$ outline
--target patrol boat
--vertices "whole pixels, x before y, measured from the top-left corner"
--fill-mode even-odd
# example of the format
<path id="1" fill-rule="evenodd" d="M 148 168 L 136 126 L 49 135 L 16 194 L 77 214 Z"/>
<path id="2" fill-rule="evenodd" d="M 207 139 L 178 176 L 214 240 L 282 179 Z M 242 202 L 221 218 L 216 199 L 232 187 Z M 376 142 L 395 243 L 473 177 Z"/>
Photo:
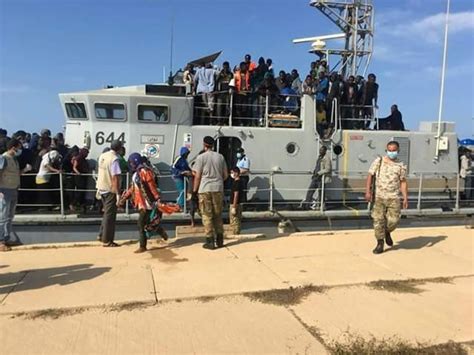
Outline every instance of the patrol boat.
<path id="1" fill-rule="evenodd" d="M 113 139 L 123 140 L 128 152 L 144 152 L 162 175 L 161 188 L 164 199 L 173 200 L 177 195 L 169 174 L 171 166 L 182 145 L 191 149 L 190 160 L 194 159 L 201 149 L 203 137 L 210 135 L 216 138 L 216 150 L 225 156 L 229 168 L 236 163 L 236 150 L 242 146 L 251 160 L 251 176 L 248 188 L 248 209 L 271 211 L 292 209 L 304 198 L 320 146 L 325 145 L 329 148 L 333 169 L 332 182 L 321 187 L 320 202 L 314 215 L 348 216 L 368 212 L 371 206 L 364 201 L 365 178 L 371 162 L 384 151 L 387 141 L 394 140 L 400 142 L 400 158 L 408 167 L 411 208 L 403 214 L 464 214 L 472 210 L 461 207 L 459 199 L 461 189 L 458 174 L 457 138 L 453 122 L 422 122 L 417 131 L 354 130 L 342 128 L 341 106 L 335 98 L 330 115 L 330 122 L 334 129 L 326 139 L 320 138 L 316 129 L 316 102 L 313 96 L 305 95 L 300 98 L 299 110 L 290 114 L 280 112 L 268 95 L 263 102 L 249 100 L 244 104 L 231 93 L 219 93 L 225 106 L 224 115 L 213 121 L 213 117 L 207 115 L 197 97 L 188 94 L 185 84 L 166 83 L 119 87 L 110 87 L 96 90 L 58 94 L 66 120 L 66 140 L 69 145 L 88 146 L 91 157 L 97 157 Z M 373 50 L 374 26 L 374 6 L 370 0 L 312 0 L 309 5 L 330 20 L 341 32 L 336 34 L 296 39 L 294 43 L 311 43 L 310 53 L 327 61 L 331 72 L 336 71 L 344 76 L 366 76 Z M 326 41 L 343 38 L 343 48 L 327 48 Z M 374 103 L 368 107 L 373 113 L 373 125 L 378 128 L 377 108 Z M 258 114 L 245 116 L 241 110 Z M 191 62 L 205 64 L 203 58 Z"/>

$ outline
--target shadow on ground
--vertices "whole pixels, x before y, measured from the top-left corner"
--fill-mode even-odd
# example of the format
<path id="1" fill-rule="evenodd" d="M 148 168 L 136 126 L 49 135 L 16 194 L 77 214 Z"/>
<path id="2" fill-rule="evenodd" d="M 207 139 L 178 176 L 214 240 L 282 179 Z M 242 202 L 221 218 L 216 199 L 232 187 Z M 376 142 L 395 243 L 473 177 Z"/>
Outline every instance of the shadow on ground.
<path id="1" fill-rule="evenodd" d="M 396 250 L 405 249 L 409 250 L 420 249 L 427 247 L 431 247 L 435 245 L 440 242 L 444 241 L 448 236 L 443 235 L 441 236 L 419 236 L 402 240 L 401 240 L 391 248 L 387 250 Z"/>
<path id="2" fill-rule="evenodd" d="M 76 265 L 73 265 L 61 267 L 30 270 L 26 270 L 4 274 L 0 274 L 0 295 L 10 293 L 19 292 L 27 290 L 38 289 L 54 285 L 66 285 L 78 282 L 89 280 L 99 276 L 111 270 L 111 267 L 99 267 L 93 268 L 91 264 L 80 264 Z"/>

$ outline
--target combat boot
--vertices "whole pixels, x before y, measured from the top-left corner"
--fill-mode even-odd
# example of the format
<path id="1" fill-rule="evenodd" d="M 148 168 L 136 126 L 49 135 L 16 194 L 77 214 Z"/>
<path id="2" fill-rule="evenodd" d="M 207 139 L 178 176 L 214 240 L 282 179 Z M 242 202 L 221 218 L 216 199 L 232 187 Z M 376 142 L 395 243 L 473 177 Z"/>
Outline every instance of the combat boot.
<path id="1" fill-rule="evenodd" d="M 222 248 L 224 245 L 224 235 L 222 234 L 217 234 L 216 241 L 217 248 Z"/>
<path id="2" fill-rule="evenodd" d="M 377 239 L 377 245 L 376 247 L 373 251 L 374 254 L 379 254 L 383 252 L 384 250 L 384 241 L 383 239 L 379 239 L 378 241 Z"/>
<path id="3" fill-rule="evenodd" d="M 393 240 L 392 240 L 390 232 L 386 231 L 385 234 L 385 243 L 389 246 L 393 246 Z"/>
<path id="4" fill-rule="evenodd" d="M 214 250 L 215 248 L 215 244 L 214 237 L 207 237 L 206 240 L 205 245 L 204 243 L 203 248 L 211 250 Z"/>

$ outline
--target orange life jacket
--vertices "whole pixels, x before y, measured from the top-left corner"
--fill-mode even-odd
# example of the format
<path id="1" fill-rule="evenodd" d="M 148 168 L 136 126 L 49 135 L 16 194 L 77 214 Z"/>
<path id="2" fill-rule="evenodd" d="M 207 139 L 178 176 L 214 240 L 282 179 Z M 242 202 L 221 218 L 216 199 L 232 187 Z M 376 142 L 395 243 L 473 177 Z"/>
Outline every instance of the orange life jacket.
<path id="1" fill-rule="evenodd" d="M 234 78 L 235 88 L 237 92 L 244 91 L 250 91 L 250 73 L 247 71 L 245 74 L 245 80 L 246 84 L 243 88 L 242 85 L 242 74 L 240 70 L 239 70 L 235 72 Z"/>

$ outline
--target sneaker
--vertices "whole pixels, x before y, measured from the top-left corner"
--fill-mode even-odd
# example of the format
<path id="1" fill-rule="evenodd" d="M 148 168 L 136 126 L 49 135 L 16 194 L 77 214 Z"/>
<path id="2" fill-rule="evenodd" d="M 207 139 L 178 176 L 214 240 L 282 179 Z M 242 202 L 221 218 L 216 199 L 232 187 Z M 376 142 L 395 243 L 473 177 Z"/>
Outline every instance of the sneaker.
<path id="1" fill-rule="evenodd" d="M 103 247 L 120 247 L 120 245 L 114 242 L 110 242 L 109 243 L 105 243 L 104 242 Z"/>

